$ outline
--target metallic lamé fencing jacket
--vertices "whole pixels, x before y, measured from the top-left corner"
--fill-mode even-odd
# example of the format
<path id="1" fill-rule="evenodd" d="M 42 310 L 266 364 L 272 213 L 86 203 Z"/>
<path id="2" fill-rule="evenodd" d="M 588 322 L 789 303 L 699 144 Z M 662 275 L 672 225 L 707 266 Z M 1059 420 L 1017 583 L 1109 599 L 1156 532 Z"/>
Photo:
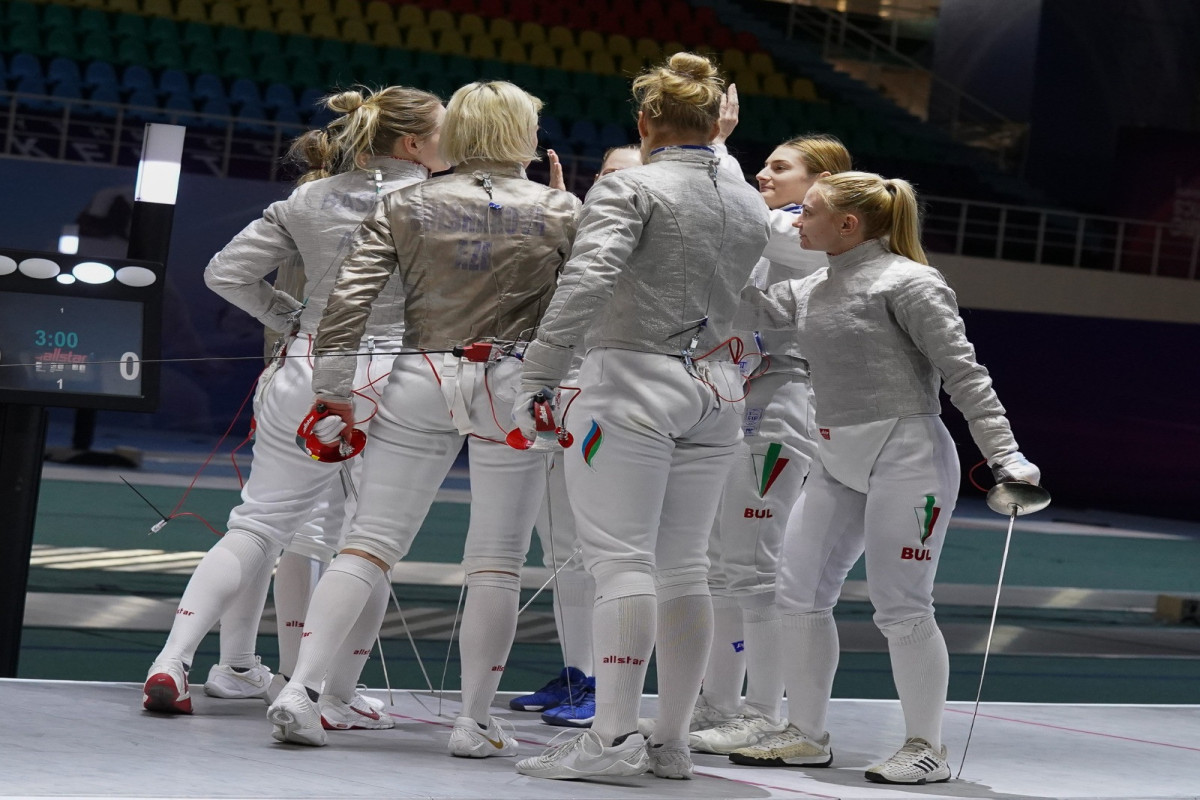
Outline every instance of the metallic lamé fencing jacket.
<path id="1" fill-rule="evenodd" d="M 273 331 L 290 330 L 289 316 L 301 306 L 301 301 L 264 280 L 265 276 L 298 257 L 303 263 L 304 309 L 299 318 L 302 333 L 315 333 L 343 256 L 354 233 L 366 217 L 373 214 L 384 194 L 423 181 L 430 174 L 421 164 L 386 157 L 369 158 L 365 169 L 355 170 L 299 185 L 287 199 L 271 204 L 261 218 L 251 223 L 211 260 L 204 273 L 206 285 L 228 301 L 256 318 Z M 403 335 L 403 286 L 397 279 L 384 287 L 363 328 L 363 336 L 398 339 Z M 378 169 L 380 181 L 374 180 Z"/>
<path id="2" fill-rule="evenodd" d="M 458 165 L 453 173 L 388 195 L 364 225 L 343 262 L 316 336 L 313 391 L 319 396 L 333 401 L 349 398 L 356 349 L 376 297 L 394 273 L 399 276 L 405 292 L 405 348 L 440 350 L 479 340 L 528 341 L 545 310 L 574 238 L 579 200 L 572 195 L 526 179 L 520 165 L 471 161 Z"/>
<path id="3" fill-rule="evenodd" d="M 794 328 L 810 365 L 818 425 L 838 427 L 916 415 L 940 413 L 939 389 L 942 385 L 966 420 L 975 443 L 989 461 L 1018 449 L 987 370 L 976 361 L 974 348 L 967 338 L 954 293 L 937 270 L 890 252 L 877 238 L 829 258 L 829 267 L 801 280 L 774 284 L 765 291 L 747 287 L 739 324 Z"/>
<path id="4" fill-rule="evenodd" d="M 647 164 L 610 174 L 592 186 L 581 211 L 578 237 L 555 294 L 538 330 L 537 340 L 527 349 L 522 381 L 526 384 L 557 385 L 566 372 L 574 350 L 608 347 L 679 356 L 699 333 L 695 354 L 699 357 L 730 337 L 739 294 L 768 240 L 767 209 L 756 190 L 717 167 L 717 158 L 710 149 L 670 147 L 651 154 Z M 708 357 L 714 360 L 731 360 L 724 346 Z"/>

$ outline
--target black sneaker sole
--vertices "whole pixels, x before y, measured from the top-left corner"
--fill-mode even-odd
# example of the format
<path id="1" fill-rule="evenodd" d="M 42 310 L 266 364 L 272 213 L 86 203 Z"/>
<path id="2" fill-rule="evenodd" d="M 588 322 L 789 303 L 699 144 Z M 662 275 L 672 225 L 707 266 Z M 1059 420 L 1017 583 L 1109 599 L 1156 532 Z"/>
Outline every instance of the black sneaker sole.
<path id="1" fill-rule="evenodd" d="M 828 767 L 832 764 L 833 756 L 831 751 L 829 759 L 822 763 L 812 763 L 794 764 L 780 758 L 770 758 L 768 759 L 751 757 L 734 752 L 729 754 L 729 758 L 733 763 L 750 766 L 801 767 L 810 767 L 821 768 Z"/>
<path id="2" fill-rule="evenodd" d="M 885 777 L 877 773 L 865 772 L 864 774 L 866 779 L 871 782 L 892 785 L 902 785 L 906 786 L 913 785 L 926 785 L 930 783 L 934 783 L 949 782 L 951 775 L 944 778 L 931 781 L 924 778 L 914 781 L 906 782 L 889 780 Z"/>

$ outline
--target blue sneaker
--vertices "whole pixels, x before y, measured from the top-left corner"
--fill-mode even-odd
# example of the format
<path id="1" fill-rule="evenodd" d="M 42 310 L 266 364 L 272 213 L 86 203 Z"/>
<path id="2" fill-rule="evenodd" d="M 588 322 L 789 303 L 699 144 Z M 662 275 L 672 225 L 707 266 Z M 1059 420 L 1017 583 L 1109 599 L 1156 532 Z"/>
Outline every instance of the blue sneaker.
<path id="1" fill-rule="evenodd" d="M 563 669 L 558 677 L 552 680 L 534 693 L 514 698 L 508 703 L 511 709 L 519 711 L 543 711 L 557 707 L 573 697 L 582 695 L 582 687 L 588 679 L 580 669 L 568 666 Z"/>
<path id="2" fill-rule="evenodd" d="M 581 691 L 572 698 L 556 707 L 542 713 L 541 718 L 546 725 L 580 728 L 590 728 L 596 712 L 595 683 L 595 677 L 590 677 L 581 685 Z"/>

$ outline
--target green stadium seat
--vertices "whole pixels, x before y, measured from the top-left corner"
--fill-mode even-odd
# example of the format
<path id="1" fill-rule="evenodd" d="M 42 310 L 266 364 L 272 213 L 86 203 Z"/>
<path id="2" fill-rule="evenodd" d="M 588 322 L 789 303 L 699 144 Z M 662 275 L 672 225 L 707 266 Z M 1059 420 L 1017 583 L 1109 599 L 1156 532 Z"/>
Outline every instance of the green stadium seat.
<path id="1" fill-rule="evenodd" d="M 239 27 L 224 26 L 217 29 L 215 47 L 219 51 L 226 53 L 249 52 L 249 37 L 246 31 Z"/>
<path id="2" fill-rule="evenodd" d="M 27 24 L 35 26 L 40 26 L 40 17 L 37 6 L 31 3 L 20 0 L 11 0 L 5 4 L 4 22 L 7 26 L 15 26 Z"/>
<path id="3" fill-rule="evenodd" d="M 127 38 L 119 41 L 117 45 L 115 59 L 117 63 L 129 65 L 148 65 L 151 59 L 144 40 L 140 39 Z"/>
<path id="4" fill-rule="evenodd" d="M 314 40 L 304 35 L 286 35 L 283 40 L 283 53 L 292 61 L 303 61 L 316 62 L 316 46 Z"/>
<path id="5" fill-rule="evenodd" d="M 180 47 L 180 35 L 177 23 L 172 19 L 164 17 L 152 17 L 148 20 L 146 35 L 147 42 L 154 44 L 169 44 L 176 47 Z"/>
<path id="6" fill-rule="evenodd" d="M 182 45 L 186 47 L 199 47 L 212 50 L 215 46 L 214 30 L 210 25 L 193 22 L 185 22 L 182 28 L 180 39 Z"/>
<path id="7" fill-rule="evenodd" d="M 107 34 L 99 32 L 90 32 L 83 35 L 80 44 L 80 57 L 84 59 L 108 62 L 113 62 L 115 55 L 112 38 Z"/>
<path id="8" fill-rule="evenodd" d="M 74 10 L 68 6 L 51 4 L 44 7 L 42 13 L 40 23 L 43 29 L 52 29 L 61 28 L 69 30 L 73 29 L 76 23 Z"/>
<path id="9" fill-rule="evenodd" d="M 347 64 L 349 59 L 349 52 L 347 44 L 337 39 L 319 39 L 316 44 L 316 61 L 321 64 Z"/>
<path id="10" fill-rule="evenodd" d="M 113 35 L 119 38 L 146 39 L 146 18 L 136 14 L 118 14 L 114 20 L 113 25 Z"/>
<path id="11" fill-rule="evenodd" d="M 78 45 L 75 37 L 70 29 L 62 28 L 53 28 L 46 32 L 43 44 L 42 53 L 52 57 L 65 57 L 74 58 L 78 52 Z"/>

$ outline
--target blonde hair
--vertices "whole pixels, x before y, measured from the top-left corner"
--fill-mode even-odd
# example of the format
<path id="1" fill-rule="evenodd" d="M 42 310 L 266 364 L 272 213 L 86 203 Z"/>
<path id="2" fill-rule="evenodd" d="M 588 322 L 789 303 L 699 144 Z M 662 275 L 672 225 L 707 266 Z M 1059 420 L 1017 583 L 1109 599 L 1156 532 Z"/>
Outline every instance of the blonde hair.
<path id="1" fill-rule="evenodd" d="M 542 101 L 506 80 L 469 83 L 457 90 L 448 103 L 439 147 L 441 156 L 453 166 L 474 159 L 503 162 L 522 163 L 538 160 L 537 147 L 538 114 L 543 106 Z"/>
<path id="2" fill-rule="evenodd" d="M 339 92 L 322 98 L 321 104 L 340 115 L 321 129 L 306 132 L 293 142 L 288 153 L 288 159 L 302 164 L 307 171 L 297 180 L 298 184 L 355 169 L 359 154 L 390 155 L 397 140 L 407 136 L 425 139 L 437 130 L 437 110 L 441 105 L 441 99 L 432 93 L 403 86 L 389 86 L 373 92 L 365 87 Z"/>
<path id="3" fill-rule="evenodd" d="M 671 56 L 665 65 L 652 68 L 635 79 L 633 83 L 633 95 L 648 121 L 681 133 L 698 133 L 707 135 L 717 121 L 725 84 L 712 60 L 702 55 L 681 51 Z"/>
<path id="4" fill-rule="evenodd" d="M 799 151 L 801 159 L 809 174 L 815 175 L 825 172 L 835 174 L 852 171 L 852 160 L 850 154 L 842 142 L 836 137 L 826 134 L 809 134 L 786 141 L 781 146 L 789 147 Z"/>
<path id="5" fill-rule="evenodd" d="M 911 184 L 901 179 L 885 179 L 877 174 L 861 172 L 844 172 L 819 179 L 813 187 L 835 213 L 853 213 L 860 218 L 865 239 L 888 237 L 887 245 L 892 252 L 919 263 L 929 264 L 920 242 L 920 214 L 916 194 Z"/>

